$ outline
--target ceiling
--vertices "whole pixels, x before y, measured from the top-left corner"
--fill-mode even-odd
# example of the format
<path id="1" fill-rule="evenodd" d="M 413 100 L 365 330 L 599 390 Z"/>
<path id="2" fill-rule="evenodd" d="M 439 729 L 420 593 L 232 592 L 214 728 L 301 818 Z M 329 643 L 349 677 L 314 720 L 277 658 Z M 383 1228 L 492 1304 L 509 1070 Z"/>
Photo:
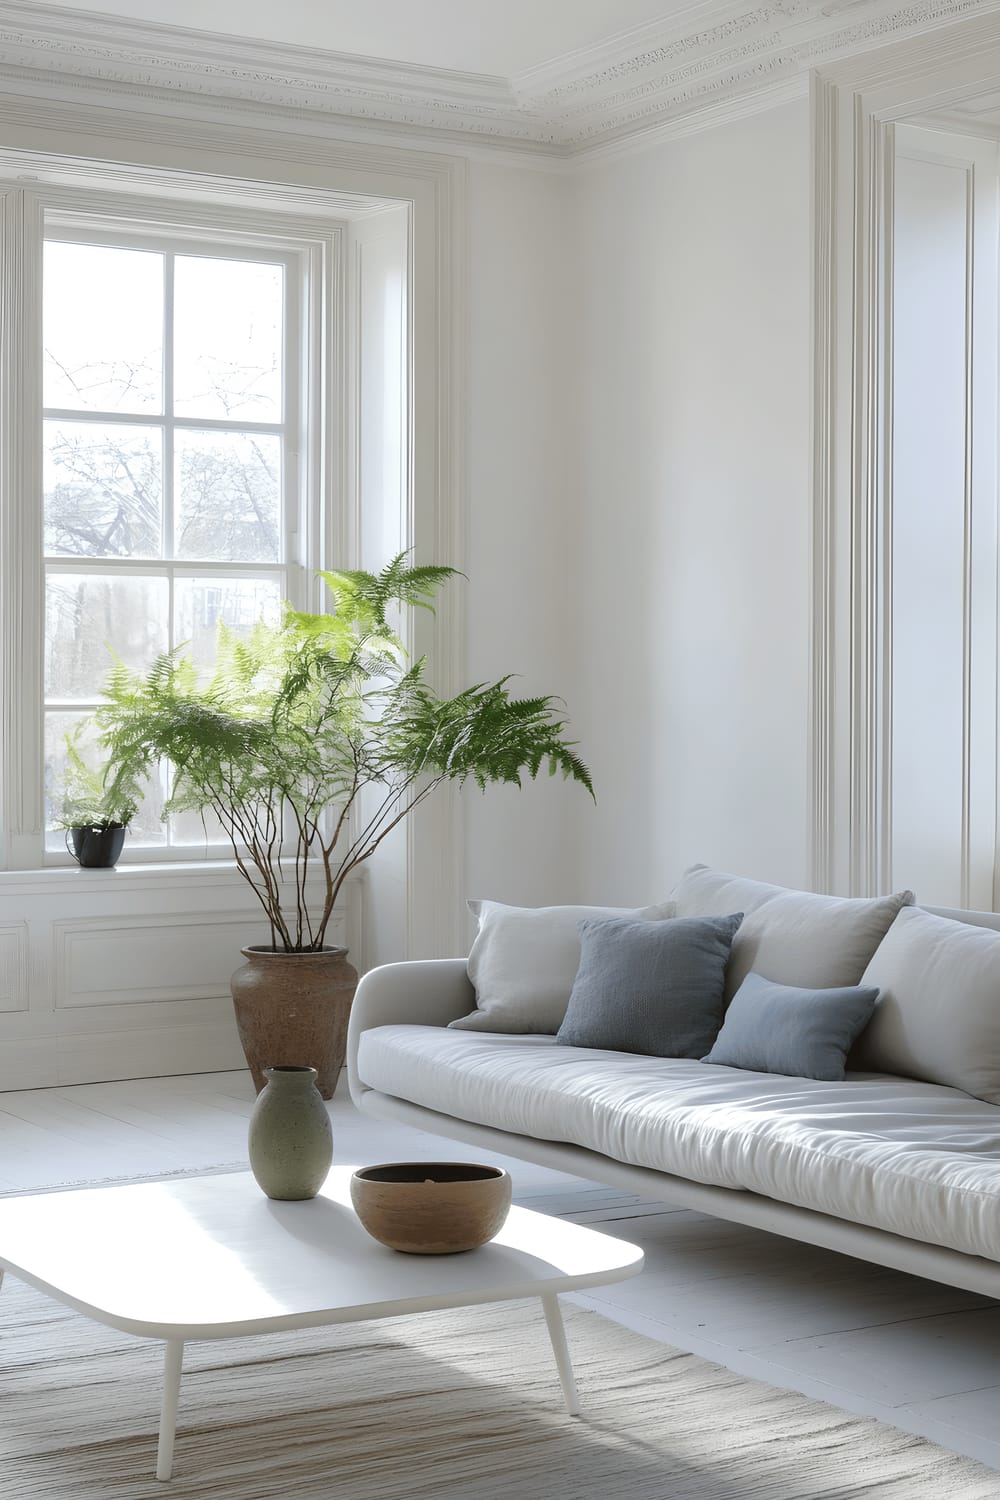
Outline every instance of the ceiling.
<path id="1" fill-rule="evenodd" d="M 964 129 L 994 138 L 1000 138 L 1000 88 L 953 104 L 936 117 L 932 116 L 929 122 L 933 123 L 935 118 L 950 128 Z"/>
<path id="2" fill-rule="evenodd" d="M 96 10 L 128 18 L 415 65 L 511 78 L 566 54 L 587 49 L 640 26 L 669 17 L 728 10 L 726 3 L 691 0 L 279 0 L 86 0 L 60 0 L 64 7 L 86 12 Z"/>
<path id="3" fill-rule="evenodd" d="M 177 108 L 205 115 L 242 107 L 322 121 L 333 130 L 348 124 L 408 138 L 563 157 L 585 156 L 643 137 L 688 131 L 711 119 L 737 116 L 806 92 L 810 69 L 974 16 L 1000 19 L 1000 0 L 102 0 L 98 10 L 91 0 L 0 0 L 0 90 L 79 100 L 83 87 L 95 102 L 147 101 L 149 109 Z"/>

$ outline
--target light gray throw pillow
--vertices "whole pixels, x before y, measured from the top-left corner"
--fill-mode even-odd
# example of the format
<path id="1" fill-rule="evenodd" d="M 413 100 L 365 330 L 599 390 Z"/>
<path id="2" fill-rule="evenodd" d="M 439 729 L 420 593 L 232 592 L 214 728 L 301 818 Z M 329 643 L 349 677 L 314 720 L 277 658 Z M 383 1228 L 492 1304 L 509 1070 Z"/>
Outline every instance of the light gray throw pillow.
<path id="1" fill-rule="evenodd" d="M 716 1036 L 722 1019 L 725 972 L 733 937 L 740 924 L 741 913 L 720 917 L 651 923 L 618 918 L 604 920 L 586 919 L 579 922 L 581 957 L 564 1020 L 556 1036 L 558 1044 L 670 1057 L 700 1058 Z"/>
<path id="2" fill-rule="evenodd" d="M 673 894 L 679 917 L 717 915 L 738 910 L 746 914 L 734 941 L 728 973 L 726 999 L 730 1000 L 751 970 L 780 983 L 820 989 L 858 985 L 870 960 L 901 909 L 914 901 L 910 890 L 879 898 L 846 898 L 800 891 L 728 874 L 699 863 L 685 871 Z"/>
<path id="3" fill-rule="evenodd" d="M 476 994 L 476 1011 L 449 1024 L 456 1029 L 515 1034 L 555 1034 L 563 1019 L 580 960 L 580 943 L 577 927 L 580 918 L 622 916 L 656 922 L 674 917 L 675 908 L 672 902 L 640 908 L 586 906 L 514 907 L 487 900 L 472 900 L 467 905 L 479 919 L 479 930 L 468 958 L 468 973 Z"/>
<path id="4" fill-rule="evenodd" d="M 846 1055 L 873 1012 L 879 992 L 876 986 L 813 989 L 783 985 L 751 972 L 744 980 L 726 1012 L 724 1024 L 712 1048 L 702 1062 L 748 1070 L 829 1081 L 844 1080 Z"/>
<path id="5" fill-rule="evenodd" d="M 917 906 L 901 912 L 868 966 L 863 982 L 880 986 L 880 997 L 870 1024 L 861 1035 L 848 1063 L 852 1069 L 886 1072 L 953 1087 L 991 1104 L 1000 1104 L 1000 931 L 935 915 Z"/>

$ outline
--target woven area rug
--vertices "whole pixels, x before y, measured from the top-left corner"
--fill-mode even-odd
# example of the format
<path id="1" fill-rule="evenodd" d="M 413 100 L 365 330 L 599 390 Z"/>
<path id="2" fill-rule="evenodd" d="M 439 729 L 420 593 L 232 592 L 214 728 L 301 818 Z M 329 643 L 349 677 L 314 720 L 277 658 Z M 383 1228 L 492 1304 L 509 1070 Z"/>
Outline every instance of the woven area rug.
<path id="1" fill-rule="evenodd" d="M 160 1394 L 162 1346 L 107 1330 L 9 1277 L 0 1294 L 0 1492 L 5 1500 L 315 1500 L 582 1500 L 862 1500 L 997 1500 L 1000 1478 L 989 1469 L 878 1423 L 744 1378 L 641 1337 L 591 1312 L 567 1306 L 567 1327 L 583 1403 L 583 1418 L 571 1419 L 565 1412 L 538 1303 L 520 1303 L 186 1347 L 174 1479 L 168 1487 L 152 1478 Z"/>

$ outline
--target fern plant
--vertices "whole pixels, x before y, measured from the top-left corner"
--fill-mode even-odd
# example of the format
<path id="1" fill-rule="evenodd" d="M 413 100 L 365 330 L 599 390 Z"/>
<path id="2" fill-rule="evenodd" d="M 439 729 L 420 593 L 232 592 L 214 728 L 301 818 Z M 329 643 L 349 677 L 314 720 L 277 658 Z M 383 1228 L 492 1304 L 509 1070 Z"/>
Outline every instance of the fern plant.
<path id="1" fill-rule="evenodd" d="M 340 891 L 349 875 L 371 857 L 392 830 L 443 783 L 517 783 L 544 770 L 575 780 L 593 794 L 590 774 L 564 733 L 566 724 L 551 697 L 513 698 L 509 678 L 474 685 L 443 700 L 426 684 L 424 659 L 410 663 L 391 617 L 403 606 L 427 607 L 456 570 L 441 566 L 409 566 L 403 553 L 377 574 L 360 571 L 322 573 L 331 597 L 331 613 L 306 614 L 287 607 L 280 625 L 259 624 L 244 638 L 219 627 L 214 673 L 201 683 L 192 660 L 180 650 L 162 655 L 144 676 L 116 664 L 105 684 L 106 702 L 97 715 L 104 745 L 124 787 L 165 759 L 173 766 L 173 788 L 165 812 L 212 810 L 227 831 L 239 869 L 267 914 L 276 950 L 320 951 Z M 319 871 L 322 899 L 313 902 L 310 879 Z"/>
<path id="2" fill-rule="evenodd" d="M 61 814 L 55 821 L 55 826 L 62 829 L 85 828 L 104 831 L 127 827 L 138 810 L 141 794 L 135 779 L 122 764 L 116 765 L 113 772 L 108 765 L 96 768 L 87 762 L 82 743 L 86 724 L 80 723 L 65 738 L 65 766 L 63 776 L 63 797 Z"/>

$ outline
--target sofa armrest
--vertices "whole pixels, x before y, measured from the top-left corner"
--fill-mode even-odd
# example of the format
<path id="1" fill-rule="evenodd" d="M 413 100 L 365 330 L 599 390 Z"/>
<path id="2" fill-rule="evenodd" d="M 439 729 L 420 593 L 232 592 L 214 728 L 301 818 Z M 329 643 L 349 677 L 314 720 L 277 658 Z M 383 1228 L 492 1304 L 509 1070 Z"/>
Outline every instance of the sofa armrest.
<path id="1" fill-rule="evenodd" d="M 475 1009 L 475 992 L 467 974 L 467 959 L 461 958 L 400 962 L 381 966 L 367 972 L 359 982 L 351 1011 L 348 1033 L 347 1060 L 351 1094 L 355 1100 L 365 1087 L 357 1074 L 357 1054 L 361 1033 L 373 1027 L 395 1024 L 443 1026 Z"/>

